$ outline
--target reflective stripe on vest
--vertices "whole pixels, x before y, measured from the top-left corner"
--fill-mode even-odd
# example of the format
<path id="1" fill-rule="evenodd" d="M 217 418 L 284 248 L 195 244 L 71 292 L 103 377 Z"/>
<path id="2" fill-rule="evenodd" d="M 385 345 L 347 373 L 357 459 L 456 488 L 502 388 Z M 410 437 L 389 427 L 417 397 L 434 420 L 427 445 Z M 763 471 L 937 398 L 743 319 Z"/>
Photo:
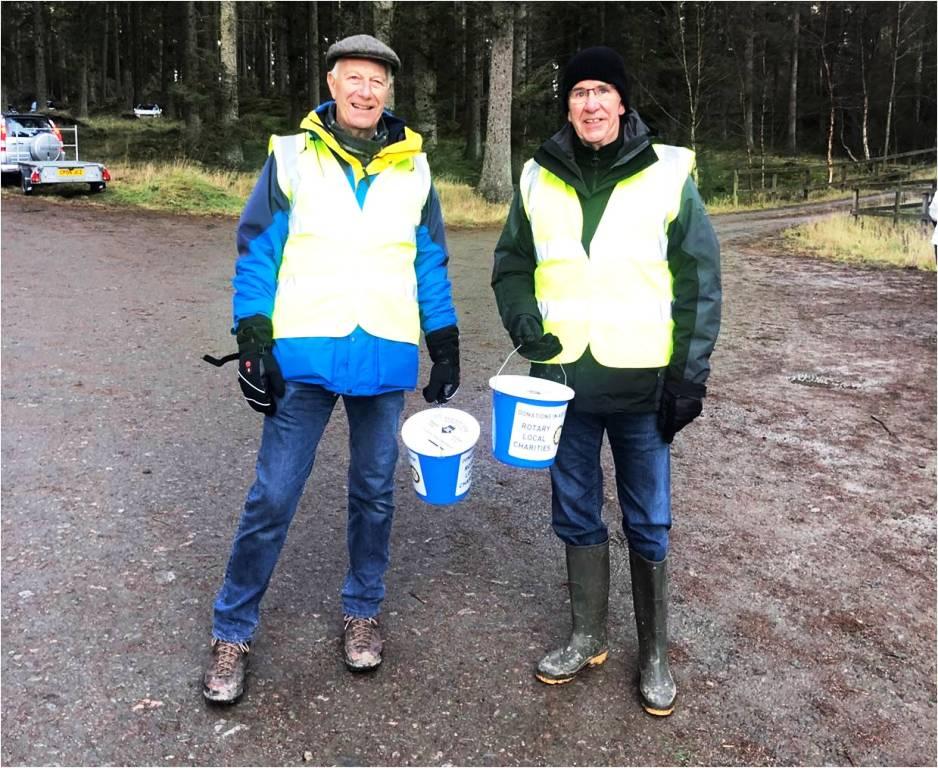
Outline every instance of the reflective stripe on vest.
<path id="1" fill-rule="evenodd" d="M 291 204 L 288 234 L 279 271 L 272 321 L 275 338 L 346 336 L 359 326 L 372 335 L 391 340 L 418 344 L 420 327 L 415 267 L 416 233 L 430 188 L 430 174 L 425 155 L 418 153 L 373 176 L 362 208 L 339 162 L 322 142 L 302 135 L 271 138 L 271 149 L 276 157 L 279 184 Z"/>
<path id="2" fill-rule="evenodd" d="M 546 331 L 557 335 L 563 347 L 562 353 L 548 362 L 561 363 L 577 361 L 589 345 L 594 358 L 604 366 L 618 368 L 658 368 L 668 364 L 672 350 L 672 280 L 667 261 L 667 228 L 679 213 L 683 186 L 693 166 L 694 153 L 684 148 L 653 144 L 658 161 L 615 186 L 586 254 L 582 244 L 583 213 L 575 189 L 531 159 L 524 167 L 520 183 L 522 201 L 531 224 L 537 263 L 534 275 L 535 293 Z"/>

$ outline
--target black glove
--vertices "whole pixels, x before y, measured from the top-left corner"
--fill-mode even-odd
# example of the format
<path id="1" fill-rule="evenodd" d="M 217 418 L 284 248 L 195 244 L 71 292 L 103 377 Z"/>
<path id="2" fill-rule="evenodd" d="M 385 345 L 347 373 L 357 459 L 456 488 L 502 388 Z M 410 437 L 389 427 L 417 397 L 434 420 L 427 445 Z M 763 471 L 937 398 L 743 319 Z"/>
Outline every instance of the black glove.
<path id="1" fill-rule="evenodd" d="M 285 391 L 283 378 L 277 362 L 273 354 L 273 333 L 271 320 L 262 314 L 240 320 L 237 327 L 237 339 L 239 351 L 239 384 L 243 394 L 251 408 L 267 415 L 274 415 L 276 408 L 275 397 L 282 397 Z"/>
<path id="2" fill-rule="evenodd" d="M 429 403 L 445 403 L 453 397 L 458 389 L 460 380 L 459 349 L 459 334 L 457 326 L 450 326 L 430 332 L 426 336 L 426 342 L 430 357 L 433 362 L 427 386 L 422 390 L 425 400 Z"/>
<path id="3" fill-rule="evenodd" d="M 695 419 L 702 411 L 702 399 L 706 393 L 705 385 L 684 381 L 665 380 L 663 387 L 658 413 L 657 424 L 662 437 L 666 443 L 671 443 L 676 433 Z"/>
<path id="4" fill-rule="evenodd" d="M 512 321 L 509 330 L 510 336 L 515 347 L 520 347 L 519 353 L 530 361 L 546 361 L 558 355 L 562 350 L 562 346 L 558 338 L 553 334 L 545 334 L 540 320 L 532 315 L 524 314 L 516 316 Z"/>

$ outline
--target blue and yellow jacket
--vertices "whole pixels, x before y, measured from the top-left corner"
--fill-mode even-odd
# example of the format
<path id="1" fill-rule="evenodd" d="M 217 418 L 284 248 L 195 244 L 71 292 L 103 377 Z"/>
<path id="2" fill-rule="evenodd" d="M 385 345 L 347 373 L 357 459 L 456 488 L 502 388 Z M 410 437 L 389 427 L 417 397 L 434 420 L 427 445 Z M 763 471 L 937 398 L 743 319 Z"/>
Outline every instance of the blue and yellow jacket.
<path id="1" fill-rule="evenodd" d="M 285 380 L 318 384 L 335 393 L 362 396 L 416 388 L 419 356 L 417 344 L 379 338 L 358 327 L 344 337 L 320 337 L 278 338 L 273 349 Z M 272 318 L 280 267 L 289 231 L 291 206 L 278 181 L 276 156 L 270 153 L 244 210 L 237 229 L 238 257 L 234 276 L 233 317 L 235 327 L 240 319 L 259 314 Z M 442 214 L 437 193 L 431 184 L 417 230 L 414 266 L 421 328 L 425 334 L 457 323 L 447 271 L 448 258 Z M 403 121 L 387 113 L 382 116 L 389 133 L 388 143 L 365 169 L 355 157 L 341 150 L 334 141 L 325 141 L 339 162 L 360 207 L 364 204 L 371 183 L 390 163 L 421 151 L 422 139 L 404 126 Z M 330 138 L 321 118 L 332 103 L 327 101 L 300 123 L 315 142 Z M 354 231 L 349 231 L 348 249 L 355 249 Z"/>

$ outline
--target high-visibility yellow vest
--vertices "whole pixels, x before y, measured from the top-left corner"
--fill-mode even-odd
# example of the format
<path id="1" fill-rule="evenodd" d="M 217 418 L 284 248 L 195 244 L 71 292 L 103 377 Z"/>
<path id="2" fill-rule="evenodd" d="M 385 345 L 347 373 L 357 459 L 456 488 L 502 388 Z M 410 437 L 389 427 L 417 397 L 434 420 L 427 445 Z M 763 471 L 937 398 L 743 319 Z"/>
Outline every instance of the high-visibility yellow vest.
<path id="1" fill-rule="evenodd" d="M 282 255 L 272 318 L 274 337 L 344 337 L 360 326 L 371 335 L 391 340 L 418 344 L 420 328 L 415 267 L 416 235 L 431 182 L 426 156 L 421 152 L 397 153 L 372 179 L 363 207 L 359 206 L 352 186 L 330 147 L 339 147 L 331 136 L 320 131 L 315 138 L 305 134 L 271 138 L 271 150 L 276 158 L 279 184 L 291 204 L 288 236 Z M 356 181 L 364 174 L 359 163 L 355 169 Z M 353 161 L 343 150 L 339 154 Z M 381 165 L 378 159 L 368 166 Z"/>
<path id="2" fill-rule="evenodd" d="M 546 332 L 556 334 L 564 348 L 550 363 L 576 362 L 589 346 L 595 359 L 604 366 L 618 368 L 647 368 L 667 366 L 672 352 L 672 280 L 667 261 L 667 229 L 679 212 L 683 187 L 694 163 L 694 153 L 683 148 L 655 144 L 658 161 L 615 186 L 586 254 L 582 244 L 583 214 L 575 189 L 531 159 L 525 164 L 520 181 L 522 201 L 531 225 L 537 263 L 534 275 L 535 294 Z"/>

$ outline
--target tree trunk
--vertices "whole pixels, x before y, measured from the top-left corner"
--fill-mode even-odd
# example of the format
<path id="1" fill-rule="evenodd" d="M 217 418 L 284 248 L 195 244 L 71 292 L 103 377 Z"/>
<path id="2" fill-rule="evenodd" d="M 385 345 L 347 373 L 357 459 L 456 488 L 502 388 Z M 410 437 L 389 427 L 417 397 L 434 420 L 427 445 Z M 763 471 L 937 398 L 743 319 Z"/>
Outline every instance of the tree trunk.
<path id="1" fill-rule="evenodd" d="M 761 78 L 762 82 L 761 87 L 760 112 L 759 133 L 760 167 L 760 173 L 761 189 L 765 188 L 766 147 L 765 140 L 765 117 L 767 109 L 767 94 L 768 74 L 766 62 L 766 41 L 763 39 L 761 51 Z"/>
<path id="2" fill-rule="evenodd" d="M 415 129 L 422 135 L 425 148 L 432 149 L 436 146 L 438 138 L 437 130 L 436 97 L 437 80 L 435 62 L 432 61 L 429 51 L 431 32 L 431 8 L 429 3 L 418 2 L 415 9 L 415 22 L 417 29 L 426 32 L 412 50 L 414 89 Z"/>
<path id="3" fill-rule="evenodd" d="M 744 59 L 744 87 L 743 91 L 744 109 L 744 132 L 747 150 L 751 160 L 751 155 L 754 149 L 754 110 L 753 106 L 754 76 L 754 60 L 755 56 L 754 49 L 755 40 L 754 19 L 754 11 L 753 4 L 748 4 L 748 21 L 745 32 Z"/>
<path id="4" fill-rule="evenodd" d="M 282 97 L 287 96 L 289 87 L 289 10 L 290 3 L 282 2 L 275 4 L 276 22 L 275 74 L 276 82 L 276 93 Z"/>
<path id="5" fill-rule="evenodd" d="M 114 97 L 123 100 L 123 77 L 121 63 L 120 39 L 121 35 L 121 21 L 119 9 L 117 3 L 112 3 L 113 16 L 112 33 L 113 70 L 114 86 Z"/>
<path id="6" fill-rule="evenodd" d="M 100 95 L 103 100 L 108 99 L 108 56 L 109 34 L 109 26 L 111 18 L 110 3 L 106 2 L 103 5 L 103 18 L 102 33 L 100 38 L 101 46 Z"/>
<path id="7" fill-rule="evenodd" d="M 173 28 L 174 30 L 172 11 L 170 4 L 162 4 L 160 27 L 160 46 L 161 56 L 160 79 L 160 104 L 164 111 L 165 116 L 175 115 L 174 100 L 171 94 L 171 75 L 173 68 L 173 60 L 170 42 Z"/>
<path id="8" fill-rule="evenodd" d="M 79 71 L 79 89 L 78 118 L 87 118 L 89 114 L 89 62 L 90 54 L 86 19 L 83 17 L 78 20 L 81 36 L 79 43 L 80 50 Z"/>
<path id="9" fill-rule="evenodd" d="M 791 155 L 797 155 L 797 122 L 798 88 L 799 45 L 800 25 L 800 3 L 795 1 L 792 5 L 791 52 L 791 65 L 788 110 L 788 150 Z"/>
<path id="10" fill-rule="evenodd" d="M 300 14 L 305 12 L 304 6 L 299 3 L 284 3 L 287 29 L 289 93 L 291 124 L 298 127 L 303 118 L 308 113 L 310 106 L 306 97 L 307 85 L 304 81 L 306 73 L 306 67 L 304 59 L 304 51 L 306 36 L 306 31 L 301 21 Z"/>
<path id="11" fill-rule="evenodd" d="M 821 56 L 821 62 L 829 96 L 829 116 L 827 132 L 827 153 L 828 185 L 833 181 L 833 164 L 832 149 L 835 130 L 836 106 L 832 70 L 834 66 L 827 53 L 827 24 L 829 17 L 829 6 L 825 8 L 824 33 L 820 48 Z"/>
<path id="12" fill-rule="evenodd" d="M 869 94 L 866 65 L 865 25 L 858 22 L 859 56 L 861 68 L 862 102 L 862 113 L 861 134 L 863 153 L 864 159 L 869 160 L 871 156 L 869 145 Z"/>
<path id="13" fill-rule="evenodd" d="M 221 0 L 219 8 L 220 14 L 220 27 L 219 31 L 220 49 L 221 93 L 222 106 L 221 113 L 222 131 L 225 147 L 224 151 L 225 161 L 231 165 L 240 165 L 243 161 L 243 152 L 240 142 L 232 129 L 239 118 L 237 54 L 237 6 L 234 0 Z"/>
<path id="14" fill-rule="evenodd" d="M 482 14 L 473 8 L 467 11 L 466 25 L 467 29 L 466 42 L 466 68 L 467 90 L 465 128 L 465 156 L 468 160 L 477 161 L 482 157 L 481 109 L 484 74 L 484 46 Z"/>
<path id="15" fill-rule="evenodd" d="M 185 87 L 184 108 L 184 117 L 188 132 L 192 138 L 196 138 L 201 130 L 201 116 L 198 104 L 195 99 L 198 78 L 197 35 L 198 23 L 194 0 L 185 0 L 185 30 L 183 83 Z"/>
<path id="16" fill-rule="evenodd" d="M 373 10 L 375 37 L 393 48 L 392 39 L 394 12 L 394 5 L 393 0 L 376 0 L 373 4 Z M 394 82 L 392 78 L 386 101 L 386 108 L 393 112 L 395 105 Z"/>
<path id="17" fill-rule="evenodd" d="M 314 1 L 307 3 L 308 18 L 307 41 L 307 97 L 310 108 L 315 109 L 320 103 L 320 83 L 321 79 L 320 62 L 320 42 L 318 2 Z"/>
<path id="18" fill-rule="evenodd" d="M 513 78 L 514 87 L 520 90 L 525 85 L 527 77 L 527 55 L 528 33 L 527 24 L 528 10 L 526 2 L 513 2 L 514 20 Z"/>
<path id="19" fill-rule="evenodd" d="M 513 12 L 510 4 L 496 1 L 493 5 L 494 18 L 492 50 L 490 67 L 486 140 L 479 190 L 484 197 L 491 202 L 509 202 L 512 196 L 511 157 L 511 122 L 513 39 Z"/>
<path id="20" fill-rule="evenodd" d="M 260 64 L 258 71 L 260 76 L 260 92 L 263 97 L 267 97 L 270 91 L 272 80 L 271 55 L 272 53 L 272 20 L 265 5 L 261 5 L 260 10 L 262 17 L 262 21 L 260 25 L 262 41 L 259 46 Z"/>
<path id="21" fill-rule="evenodd" d="M 47 95 L 46 70 L 45 63 L 45 47 L 46 33 L 42 7 L 43 3 L 35 1 L 32 3 L 33 17 L 33 39 L 35 58 L 35 96 L 34 100 L 39 110 L 46 109 Z"/>
<path id="22" fill-rule="evenodd" d="M 513 109 L 512 120 L 515 127 L 513 145 L 516 149 L 512 154 L 512 177 L 516 178 L 520 175 L 522 156 L 520 150 L 526 145 L 528 121 L 527 117 L 526 100 L 521 100 L 517 96 L 523 93 L 527 78 L 528 16 L 528 4 L 524 2 L 513 3 L 514 25 L 513 60 L 513 95 Z"/>
<path id="23" fill-rule="evenodd" d="M 130 80 L 131 84 L 128 107 L 131 108 L 144 100 L 141 56 L 143 49 L 143 22 L 142 3 L 130 3 L 128 8 L 129 12 L 130 50 L 129 60 L 131 64 L 130 71 L 131 76 Z"/>
<path id="24" fill-rule="evenodd" d="M 904 3 L 900 2 L 896 4 L 896 18 L 893 51 L 890 91 L 887 112 L 883 149 L 884 156 L 889 154 L 889 146 L 891 135 L 891 128 L 895 99 L 897 72 L 897 65 L 899 54 L 901 24 L 902 14 Z"/>
<path id="25" fill-rule="evenodd" d="M 237 7 L 234 0 L 221 0 L 219 7 L 220 13 L 220 56 L 222 108 L 221 117 L 223 125 L 230 125 L 239 119 L 238 87 L 237 50 Z"/>
<path id="26" fill-rule="evenodd" d="M 680 49 L 678 55 L 687 95 L 690 148 L 696 151 L 697 129 L 701 121 L 700 108 L 703 61 L 703 49 L 706 23 L 704 18 L 705 8 L 699 3 L 695 3 L 694 39 L 689 41 L 687 31 L 687 10 L 686 3 L 680 2 L 676 10 L 676 24 Z"/>
<path id="27" fill-rule="evenodd" d="M 922 27 L 923 33 L 918 43 L 914 78 L 913 82 L 914 90 L 913 124 L 917 126 L 920 124 L 922 115 L 922 102 L 923 98 L 922 85 L 924 66 L 924 52 L 928 27 L 924 25 Z"/>
<path id="28" fill-rule="evenodd" d="M 743 132 L 746 137 L 746 151 L 749 155 L 751 164 L 752 153 L 755 148 L 755 142 L 753 132 L 753 93 L 755 81 L 755 65 L 756 47 L 755 14 L 752 6 L 750 3 L 748 21 L 746 28 L 746 42 L 743 51 Z"/>

